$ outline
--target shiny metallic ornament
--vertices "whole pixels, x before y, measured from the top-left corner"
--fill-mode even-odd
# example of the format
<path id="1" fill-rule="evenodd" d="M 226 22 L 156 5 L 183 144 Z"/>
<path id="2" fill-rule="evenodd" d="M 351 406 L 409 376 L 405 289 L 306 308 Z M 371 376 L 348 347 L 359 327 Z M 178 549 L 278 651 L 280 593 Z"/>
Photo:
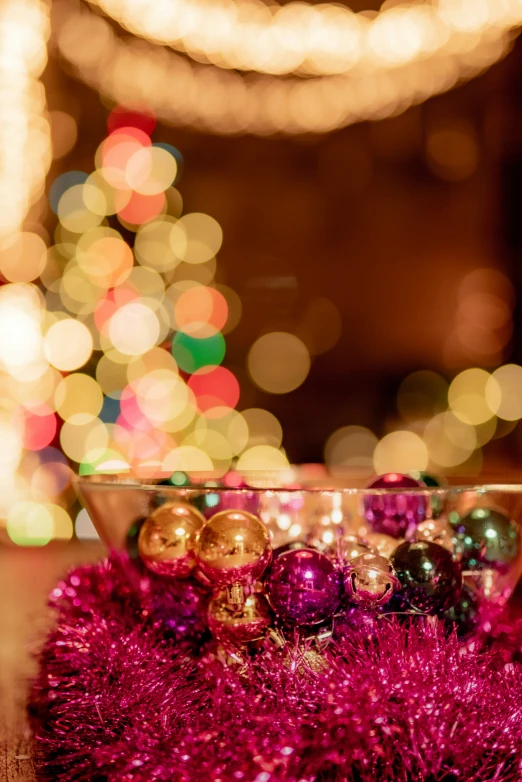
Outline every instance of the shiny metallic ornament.
<path id="1" fill-rule="evenodd" d="M 445 479 L 438 475 L 424 471 L 411 471 L 408 475 L 423 484 L 429 488 L 440 488 L 448 485 Z"/>
<path id="2" fill-rule="evenodd" d="M 350 600 L 366 608 L 381 606 L 387 603 L 400 587 L 400 583 L 396 577 L 392 566 L 388 559 L 382 556 L 370 553 L 361 555 L 355 558 L 345 570 L 343 574 L 345 590 Z"/>
<path id="3" fill-rule="evenodd" d="M 396 473 L 388 473 L 374 479 L 368 486 L 369 491 L 364 497 L 364 516 L 374 532 L 383 533 L 396 538 L 404 537 L 411 527 L 419 524 L 427 517 L 429 509 L 428 493 L 425 487 L 418 481 L 407 475 Z"/>
<path id="4" fill-rule="evenodd" d="M 346 533 L 346 529 L 343 525 L 332 522 L 328 515 L 313 524 L 306 539 L 307 546 L 331 557 L 337 558 L 341 555 L 342 540 Z"/>
<path id="5" fill-rule="evenodd" d="M 403 539 L 399 539 L 383 533 L 366 532 L 362 538 L 365 544 L 369 547 L 371 551 L 389 559 L 394 551 L 403 541 Z"/>
<path id="6" fill-rule="evenodd" d="M 433 493 L 430 493 L 429 499 L 431 510 L 431 514 L 432 518 L 437 518 L 442 515 L 444 508 L 444 491 L 437 492 L 436 489 L 442 489 L 447 486 L 447 481 L 441 476 L 423 471 L 413 471 L 408 474 L 430 489 L 434 489 Z"/>
<path id="7" fill-rule="evenodd" d="M 312 646 L 308 643 L 297 647 L 289 645 L 284 648 L 282 655 L 282 663 L 286 668 L 299 676 L 304 676 L 311 672 L 317 674 L 325 674 L 331 665 L 323 653 Z"/>
<path id="8" fill-rule="evenodd" d="M 280 546 L 273 550 L 273 558 L 274 560 L 281 555 L 289 551 L 305 549 L 310 548 L 304 541 L 298 540 L 292 540 L 285 544 Z"/>
<path id="9" fill-rule="evenodd" d="M 229 588 L 229 603 L 236 605 L 244 601 L 243 587 L 253 584 L 262 574 L 271 560 L 271 551 L 269 534 L 264 524 L 255 516 L 245 511 L 237 510 L 225 510 L 214 515 L 205 523 L 200 532 L 196 544 L 196 554 L 199 571 L 215 586 L 225 586 Z"/>
<path id="10" fill-rule="evenodd" d="M 471 634 L 476 628 L 480 622 L 480 603 L 479 596 L 475 590 L 464 583 L 459 598 L 455 605 L 444 612 L 443 617 L 448 624 L 450 628 L 455 627 L 459 637 L 465 637 Z"/>
<path id="11" fill-rule="evenodd" d="M 425 613 L 433 614 L 446 610 L 458 602 L 462 586 L 462 575 L 460 566 L 446 549 L 437 543 L 429 541 L 417 541 L 402 543 L 392 555 L 391 561 L 402 587 L 400 595 L 406 608 Z"/>
<path id="12" fill-rule="evenodd" d="M 339 544 L 339 555 L 338 560 L 341 565 L 347 565 L 357 557 L 366 554 L 372 553 L 372 550 L 365 540 L 364 541 L 355 535 L 344 535 Z"/>
<path id="13" fill-rule="evenodd" d="M 331 559 L 319 552 L 311 549 L 287 551 L 275 559 L 266 580 L 267 596 L 272 607 L 282 621 L 301 626 L 317 624 L 331 618 L 339 604 L 341 596 L 340 574 Z"/>
<path id="14" fill-rule="evenodd" d="M 451 527 L 444 518 L 426 520 L 417 526 L 414 532 L 414 540 L 421 541 L 432 541 L 441 545 L 453 554 L 454 548 L 454 544 L 453 531 Z"/>
<path id="15" fill-rule="evenodd" d="M 259 594 L 251 594 L 247 596 L 242 604 L 234 606 L 229 603 L 227 592 L 224 590 L 211 600 L 208 609 L 208 620 L 209 628 L 214 637 L 224 645 L 231 644 L 237 646 L 247 643 L 262 640 L 271 621 L 271 615 L 269 606 L 265 598 Z"/>
<path id="16" fill-rule="evenodd" d="M 197 535 L 205 520 L 198 510 L 187 503 L 179 502 L 168 502 L 156 509 L 145 521 L 141 527 L 138 539 L 138 550 L 143 563 L 152 571 L 161 575 L 180 579 L 188 577 L 195 566 L 195 547 Z"/>
<path id="17" fill-rule="evenodd" d="M 491 508 L 477 507 L 460 517 L 450 514 L 450 522 L 452 526 L 455 540 L 455 552 L 461 559 L 463 570 L 475 570 L 492 569 L 502 573 L 507 573 L 519 553 L 520 543 L 520 537 L 517 524 L 502 512 Z"/>

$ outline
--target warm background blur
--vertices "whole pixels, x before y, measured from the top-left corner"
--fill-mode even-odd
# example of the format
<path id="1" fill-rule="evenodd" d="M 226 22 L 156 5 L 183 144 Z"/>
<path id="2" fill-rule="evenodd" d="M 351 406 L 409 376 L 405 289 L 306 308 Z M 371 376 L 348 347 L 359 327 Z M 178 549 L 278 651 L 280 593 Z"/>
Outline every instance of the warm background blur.
<path id="1" fill-rule="evenodd" d="M 247 469 L 326 460 L 332 469 L 353 469 L 359 478 L 377 472 L 427 469 L 444 474 L 518 479 L 522 442 L 522 289 L 522 49 L 513 32 L 522 19 L 522 4 L 516 0 L 451 0 L 411 6 L 358 1 L 350 6 L 291 3 L 269 11 L 261 1 L 196 3 L 152 0 L 98 0 L 47 4 L 38 0 L 4 0 L 0 12 L 0 281 L 0 508 L 9 540 L 23 544 L 66 538 L 93 534 L 84 510 L 79 514 L 70 475 L 128 466 L 140 474 L 183 481 L 183 471 Z"/>

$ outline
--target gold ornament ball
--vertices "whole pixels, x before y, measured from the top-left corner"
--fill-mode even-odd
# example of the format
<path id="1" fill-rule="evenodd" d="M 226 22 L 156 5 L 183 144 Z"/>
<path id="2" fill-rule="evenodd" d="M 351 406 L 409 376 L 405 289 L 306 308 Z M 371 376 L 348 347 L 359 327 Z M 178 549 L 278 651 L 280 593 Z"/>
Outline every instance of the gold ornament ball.
<path id="1" fill-rule="evenodd" d="M 414 533 L 416 541 L 431 541 L 437 543 L 453 553 L 454 549 L 453 531 L 447 522 L 444 518 L 439 518 L 425 521 L 418 525 Z"/>
<path id="2" fill-rule="evenodd" d="M 391 555 L 400 544 L 405 541 L 401 538 L 397 539 L 384 533 L 379 533 L 369 532 L 362 537 L 364 541 L 369 547 L 369 548 L 383 557 L 390 558 Z"/>
<path id="3" fill-rule="evenodd" d="M 226 592 L 222 590 L 210 603 L 208 609 L 208 622 L 210 631 L 217 640 L 224 645 L 231 644 L 237 646 L 247 643 L 262 640 L 271 621 L 271 615 L 269 605 L 263 595 L 253 593 L 247 597 L 242 605 L 232 605 L 227 602 Z"/>
<path id="4" fill-rule="evenodd" d="M 235 510 L 224 510 L 211 517 L 201 529 L 196 545 L 196 553 L 199 569 L 216 586 L 227 586 L 232 584 L 249 585 L 255 582 L 261 575 L 271 560 L 271 551 L 269 534 L 264 524 L 255 516 L 245 511 Z"/>
<path id="5" fill-rule="evenodd" d="M 306 538 L 307 545 L 331 557 L 338 557 L 342 549 L 342 541 L 345 534 L 345 529 L 342 525 L 336 524 L 327 519 L 313 524 Z"/>
<path id="6" fill-rule="evenodd" d="M 163 505 L 155 510 L 146 520 L 141 528 L 138 540 L 138 551 L 143 562 L 150 570 L 158 574 L 178 579 L 188 578 L 196 563 L 194 550 L 198 533 L 206 520 L 197 509 L 186 503 L 178 502 L 170 502 Z"/>
<path id="7" fill-rule="evenodd" d="M 372 553 L 371 549 L 367 544 L 365 540 L 364 541 L 354 535 L 345 535 L 340 542 L 340 547 L 341 561 L 346 564 L 350 563 L 354 559 L 359 556 L 365 554 Z"/>

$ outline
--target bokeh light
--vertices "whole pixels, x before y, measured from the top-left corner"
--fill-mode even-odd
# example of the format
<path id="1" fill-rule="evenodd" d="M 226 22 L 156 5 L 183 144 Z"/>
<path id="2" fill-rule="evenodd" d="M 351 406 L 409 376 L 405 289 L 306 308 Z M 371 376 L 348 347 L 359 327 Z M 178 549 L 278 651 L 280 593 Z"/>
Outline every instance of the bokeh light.
<path id="1" fill-rule="evenodd" d="M 425 470 L 429 463 L 429 455 L 427 447 L 422 438 L 413 432 L 401 430 L 397 430 L 383 437 L 376 446 L 373 456 L 374 470 L 376 474 L 382 474 L 390 472 L 406 473 L 418 470 Z"/>
<path id="2" fill-rule="evenodd" d="M 57 36 L 58 50 L 85 82 L 116 101 L 139 101 L 152 105 L 162 119 L 220 133 L 252 132 L 262 134 L 324 132 L 359 121 L 393 115 L 480 72 L 503 56 L 510 47 L 510 29 L 521 24 L 518 4 L 484 0 L 484 4 L 385 4 L 379 12 L 368 14 L 331 4 L 290 3 L 261 6 L 254 0 L 245 0 L 239 14 L 234 4 L 220 3 L 210 12 L 208 4 L 196 5 L 186 0 L 174 6 L 149 0 L 93 0 L 108 15 L 140 39 L 119 36 L 113 22 L 83 8 L 65 15 Z M 429 154 L 445 170 L 454 170 L 459 149 L 468 171 L 474 160 L 466 128 L 434 129 Z M 241 71 L 257 71 L 265 75 L 253 80 Z M 180 49 L 186 57 L 169 50 L 165 45 Z M 194 36 L 194 30 L 206 32 Z"/>
<path id="3" fill-rule="evenodd" d="M 453 379 L 448 391 L 448 399 L 449 407 L 457 418 L 465 423 L 477 425 L 485 422 L 493 416 L 494 412 L 488 403 L 486 396 L 486 389 L 491 376 L 484 369 L 472 368 L 463 371 Z"/>
<path id="4" fill-rule="evenodd" d="M 62 371 L 73 371 L 83 366 L 90 358 L 93 348 L 93 339 L 87 327 L 80 321 L 69 318 L 56 321 L 48 330 L 45 336 L 43 344 L 45 355 L 51 365 Z"/>
<path id="5" fill-rule="evenodd" d="M 242 307 L 240 297 L 229 287 L 214 283 L 223 234 L 217 221 L 203 213 L 182 214 L 183 200 L 173 184 L 178 181 L 183 158 L 173 146 L 150 139 L 154 123 L 152 116 L 117 106 L 109 118 L 109 135 L 97 148 L 93 172 L 75 170 L 59 174 L 49 187 L 49 203 L 58 220 L 51 247 L 44 231 L 19 230 L 0 245 L 0 271 L 7 282 L 0 287 L 0 387 L 7 395 L 0 407 L 0 437 L 4 446 L 0 458 L 0 509 L 9 540 L 18 545 L 44 545 L 52 540 L 97 539 L 86 511 L 78 511 L 71 483 L 74 470 L 85 476 L 103 470 L 124 470 L 148 479 L 176 475 L 224 477 L 236 460 L 248 469 L 285 470 L 289 462 L 281 449 L 282 427 L 274 415 L 256 407 L 239 413 L 240 385 L 234 373 L 224 365 L 227 344 L 223 335 L 238 325 Z M 75 142 L 77 129 L 73 116 L 58 110 L 52 116 L 55 158 L 62 157 Z M 130 229 L 135 235 L 134 242 L 126 238 Z"/>
<path id="6" fill-rule="evenodd" d="M 295 335 L 284 332 L 273 332 L 259 337 L 251 348 L 248 356 L 247 365 L 250 376 L 255 384 L 264 391 L 275 394 L 287 393 L 296 389 L 304 382 L 309 372 L 311 363 L 309 351 L 303 342 Z"/>
<path id="7" fill-rule="evenodd" d="M 329 468 L 335 471 L 338 467 L 356 469 L 369 475 L 373 474 L 373 457 L 378 441 L 376 435 L 365 427 L 352 425 L 339 428 L 328 438 L 324 449 L 325 461 Z"/>
<path id="8" fill-rule="evenodd" d="M 515 364 L 507 364 L 496 369 L 488 379 L 485 390 L 486 401 L 490 408 L 498 417 L 508 421 L 514 421 L 522 418 L 522 367 Z"/>

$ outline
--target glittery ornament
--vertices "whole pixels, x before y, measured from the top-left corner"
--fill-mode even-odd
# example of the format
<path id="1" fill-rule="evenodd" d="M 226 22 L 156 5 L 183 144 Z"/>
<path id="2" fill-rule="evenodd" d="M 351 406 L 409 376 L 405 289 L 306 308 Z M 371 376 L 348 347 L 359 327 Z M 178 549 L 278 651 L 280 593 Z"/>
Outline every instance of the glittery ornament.
<path id="1" fill-rule="evenodd" d="M 442 477 L 423 471 L 416 471 L 409 473 L 409 475 L 420 482 L 421 484 L 434 489 L 441 488 L 447 485 L 446 481 Z M 437 518 L 443 513 L 444 507 L 444 497 L 439 493 L 435 492 L 429 496 L 432 518 Z"/>
<path id="2" fill-rule="evenodd" d="M 396 577 L 389 560 L 382 556 L 370 553 L 366 553 L 358 556 L 353 559 L 349 566 L 344 569 L 343 577 L 345 590 L 350 600 L 366 608 L 381 606 L 387 603 L 400 587 L 400 583 Z"/>
<path id="3" fill-rule="evenodd" d="M 460 518 L 450 513 L 450 519 L 454 532 L 456 554 L 461 558 L 463 570 L 478 570 L 486 568 L 492 569 L 503 573 L 507 572 L 519 553 L 519 532 L 516 523 L 500 511 L 489 508 L 476 507 Z"/>
<path id="4" fill-rule="evenodd" d="M 391 490 L 418 488 L 422 485 L 419 481 L 406 474 L 394 473 L 387 473 L 373 479 L 368 486 L 369 489 L 393 489 Z"/>
<path id="5" fill-rule="evenodd" d="M 313 548 L 331 557 L 339 557 L 342 543 L 342 539 L 346 533 L 345 529 L 342 525 L 333 523 L 329 517 L 326 516 L 313 523 L 307 536 L 306 541 L 309 547 Z"/>
<path id="6" fill-rule="evenodd" d="M 143 524 L 139 532 L 138 547 L 140 556 L 145 565 L 151 570 L 161 575 L 176 578 L 186 578 L 196 565 L 194 551 L 197 534 L 204 522 L 203 516 L 193 507 L 187 503 L 177 502 L 168 502 L 156 509 Z"/>
<path id="7" fill-rule="evenodd" d="M 437 543 L 445 548 L 452 553 L 454 550 L 454 544 L 453 531 L 449 524 L 443 519 L 432 519 L 422 522 L 414 531 L 413 539 L 419 541 L 432 541 Z"/>
<path id="8" fill-rule="evenodd" d="M 338 563 L 342 565 L 346 565 L 360 555 L 372 553 L 372 550 L 366 542 L 354 535 L 344 535 L 339 544 L 339 550 Z"/>
<path id="9" fill-rule="evenodd" d="M 406 542 L 400 545 L 392 555 L 391 562 L 402 587 L 399 597 L 414 610 L 426 613 L 434 613 L 448 609 L 458 601 L 462 585 L 462 577 L 460 568 L 446 549 L 437 543 L 421 541 L 419 542 Z"/>
<path id="10" fill-rule="evenodd" d="M 428 511 L 428 499 L 426 494 L 422 492 L 406 491 L 410 489 L 419 489 L 421 484 L 409 476 L 396 473 L 388 473 L 373 480 L 367 488 L 372 489 L 382 489 L 395 491 L 367 494 L 364 498 L 364 516 L 375 532 L 384 533 L 396 538 L 404 537 L 409 527 L 419 524 L 426 518 Z"/>
<path id="11" fill-rule="evenodd" d="M 216 514 L 207 521 L 201 530 L 196 545 L 196 554 L 199 568 L 203 573 L 215 586 L 250 585 L 260 577 L 271 560 L 271 552 L 269 535 L 263 523 L 256 517 L 245 511 L 226 510 Z"/>
<path id="12" fill-rule="evenodd" d="M 208 620 L 210 630 L 215 638 L 226 646 L 227 644 L 238 645 L 262 639 L 271 621 L 270 609 L 265 598 L 259 594 L 250 594 L 240 606 L 229 605 L 226 591 L 222 591 L 210 601 L 208 609 Z"/>
<path id="13" fill-rule="evenodd" d="M 446 484 L 445 480 L 440 476 L 435 475 L 435 474 L 423 471 L 412 471 L 408 475 L 427 487 L 432 488 L 439 488 L 445 486 Z"/>
<path id="14" fill-rule="evenodd" d="M 318 624 L 332 616 L 340 602 L 341 590 L 339 574 L 331 560 L 322 553 L 312 550 L 299 550 L 287 552 L 278 557 L 273 563 L 267 579 L 268 600 L 281 619 L 298 625 Z"/>
<path id="15" fill-rule="evenodd" d="M 281 555 L 289 551 L 299 550 L 306 549 L 310 548 L 306 542 L 298 540 L 293 540 L 273 550 L 273 559 L 275 559 Z"/>
<path id="16" fill-rule="evenodd" d="M 403 542 L 403 539 L 399 539 L 383 533 L 366 532 L 362 537 L 363 542 L 375 553 L 377 553 L 389 559 L 394 550 Z"/>

